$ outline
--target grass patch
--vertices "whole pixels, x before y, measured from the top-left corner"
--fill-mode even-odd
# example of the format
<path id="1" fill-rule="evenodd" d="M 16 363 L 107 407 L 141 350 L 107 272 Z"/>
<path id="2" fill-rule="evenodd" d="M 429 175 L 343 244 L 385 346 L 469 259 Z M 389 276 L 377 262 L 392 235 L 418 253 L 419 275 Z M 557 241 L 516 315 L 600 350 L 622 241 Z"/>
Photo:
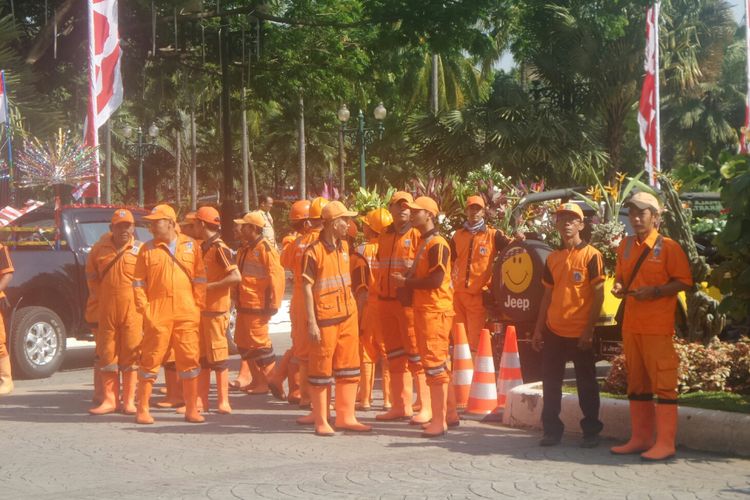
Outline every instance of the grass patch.
<path id="1" fill-rule="evenodd" d="M 704 391 L 696 392 L 679 395 L 679 406 L 740 413 L 750 414 L 750 395 L 745 395 L 726 392 L 714 391 L 710 392 Z M 604 398 L 608 398 L 624 400 L 627 399 L 627 395 L 615 394 L 601 391 L 600 395 Z M 563 387 L 563 393 L 577 393 L 577 389 L 574 384 L 570 385 L 565 384 Z"/>

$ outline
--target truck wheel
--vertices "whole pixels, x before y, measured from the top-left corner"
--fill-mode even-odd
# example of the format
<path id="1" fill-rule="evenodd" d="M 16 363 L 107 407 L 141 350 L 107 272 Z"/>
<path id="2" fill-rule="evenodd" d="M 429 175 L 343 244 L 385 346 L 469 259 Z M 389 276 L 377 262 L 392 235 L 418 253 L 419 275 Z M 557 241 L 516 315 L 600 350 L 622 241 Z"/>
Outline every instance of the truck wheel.
<path id="1" fill-rule="evenodd" d="M 66 334 L 65 326 L 59 316 L 53 311 L 45 307 L 33 306 L 17 309 L 13 319 L 9 345 L 12 358 L 14 377 L 32 379 L 49 377 L 58 370 L 64 359 Z"/>
<path id="2" fill-rule="evenodd" d="M 234 341 L 235 327 L 236 329 L 237 312 L 236 308 L 233 304 L 230 309 L 229 323 L 226 332 L 227 341 L 230 354 L 237 354 L 237 349 L 236 345 Z"/>

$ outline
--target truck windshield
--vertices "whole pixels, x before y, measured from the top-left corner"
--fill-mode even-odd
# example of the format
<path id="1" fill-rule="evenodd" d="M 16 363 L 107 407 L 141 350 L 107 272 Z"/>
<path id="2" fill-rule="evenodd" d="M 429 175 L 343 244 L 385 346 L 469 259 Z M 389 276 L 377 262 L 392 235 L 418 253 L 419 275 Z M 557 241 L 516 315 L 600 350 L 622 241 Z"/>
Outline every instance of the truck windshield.
<path id="1" fill-rule="evenodd" d="M 79 224 L 79 228 L 84 240 L 84 246 L 88 247 L 92 247 L 101 237 L 103 235 L 109 231 L 109 222 L 83 222 Z M 147 227 L 136 225 L 136 239 L 142 242 L 149 241 L 152 237 Z"/>

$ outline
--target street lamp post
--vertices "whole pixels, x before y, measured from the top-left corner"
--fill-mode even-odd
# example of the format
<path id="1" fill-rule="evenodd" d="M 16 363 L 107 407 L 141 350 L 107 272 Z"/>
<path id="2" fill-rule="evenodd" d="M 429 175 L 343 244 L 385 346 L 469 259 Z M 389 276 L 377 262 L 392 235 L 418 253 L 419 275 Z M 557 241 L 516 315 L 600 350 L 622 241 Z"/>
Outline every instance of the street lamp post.
<path id="1" fill-rule="evenodd" d="M 134 149 L 138 159 L 138 206 L 144 207 L 144 192 L 143 163 L 144 157 L 146 153 L 152 151 L 159 146 L 153 142 L 159 134 L 159 129 L 156 125 L 152 123 L 148 130 L 149 142 L 144 142 L 142 128 L 139 126 L 136 131 L 137 137 L 135 141 L 129 144 Z M 133 133 L 133 128 L 126 124 L 122 131 L 125 138 L 130 139 Z"/>
<path id="2" fill-rule="evenodd" d="M 346 124 L 350 117 L 350 112 L 343 103 L 337 114 L 340 122 L 339 139 L 339 155 L 341 182 L 340 188 L 342 193 L 344 188 L 344 176 L 343 139 L 345 135 L 350 135 L 356 138 L 359 147 L 360 159 L 360 183 L 361 187 L 366 187 L 366 147 L 373 142 L 376 134 L 378 139 L 382 139 L 384 128 L 383 122 L 387 115 L 387 111 L 381 101 L 375 109 L 373 115 L 377 121 L 377 125 L 374 129 L 366 127 L 364 112 L 359 110 L 357 128 L 347 128 Z"/>

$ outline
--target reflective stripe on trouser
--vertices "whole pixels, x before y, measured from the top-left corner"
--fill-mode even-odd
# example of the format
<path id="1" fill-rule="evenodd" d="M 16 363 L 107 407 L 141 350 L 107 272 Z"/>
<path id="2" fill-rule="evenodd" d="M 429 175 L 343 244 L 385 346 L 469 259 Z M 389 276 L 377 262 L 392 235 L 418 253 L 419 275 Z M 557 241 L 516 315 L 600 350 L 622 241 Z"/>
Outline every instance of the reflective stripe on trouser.
<path id="1" fill-rule="evenodd" d="M 415 309 L 415 329 L 428 385 L 438 385 L 450 382 L 450 374 L 448 369 L 450 332 L 453 321 L 453 312 L 429 312 Z"/>
<path id="2" fill-rule="evenodd" d="M 466 330 L 468 343 L 472 352 L 476 352 L 478 346 L 480 334 L 486 323 L 486 309 L 483 303 L 483 298 L 481 293 L 477 294 L 463 293 L 456 292 L 453 299 L 454 313 L 455 311 L 454 323 L 464 323 Z"/>
<path id="3" fill-rule="evenodd" d="M 213 368 L 225 364 L 229 356 L 229 351 L 226 333 L 229 323 L 229 313 L 225 313 L 217 315 L 206 313 L 202 313 L 200 319 L 200 355 L 201 359 L 205 359 L 208 365 Z"/>
<path id="4" fill-rule="evenodd" d="M 2 315 L 0 315 L 0 358 L 7 357 L 9 354 L 6 345 L 6 335 L 4 321 Z"/>
<path id="5" fill-rule="evenodd" d="M 377 305 L 377 311 L 380 329 L 391 372 L 395 374 L 403 373 L 407 370 L 407 366 L 412 373 L 419 373 L 421 369 L 420 356 L 414 332 L 414 322 L 412 308 L 403 308 L 398 301 L 378 300 Z"/>
<path id="6" fill-rule="evenodd" d="M 369 303 L 364 306 L 363 317 L 360 322 L 360 353 L 362 363 L 375 363 L 379 358 L 384 357 L 385 353 L 382 345 L 380 329 L 380 324 L 377 317 L 376 304 Z"/>
<path id="7" fill-rule="evenodd" d="M 307 326 L 307 315 L 302 288 L 294 286 L 290 307 L 291 332 L 293 357 L 298 361 L 306 361 L 309 355 L 310 345 Z"/>
<path id="8" fill-rule="evenodd" d="M 134 367 L 138 362 L 140 354 L 140 346 L 143 336 L 143 320 L 141 315 L 136 311 L 131 287 L 128 295 L 115 294 L 99 305 L 99 316 L 96 340 L 97 367 L 104 371 L 116 371 L 120 369 L 124 370 Z"/>
<path id="9" fill-rule="evenodd" d="M 357 324 L 357 316 L 356 312 L 341 323 L 336 325 L 320 327 L 321 340 L 317 343 L 311 342 L 308 364 L 308 381 L 314 385 L 325 385 L 331 383 L 334 377 L 338 380 L 345 381 L 358 382 L 360 377 L 359 342 Z"/>
<path id="10" fill-rule="evenodd" d="M 627 333 L 623 333 L 623 347 L 627 370 L 628 394 L 655 394 L 661 401 L 672 402 L 677 400 L 677 390 L 679 359 L 674 347 L 672 336 L 664 335 L 646 335 Z"/>
<path id="11" fill-rule="evenodd" d="M 238 313 L 235 329 L 235 342 L 241 354 L 243 359 L 252 359 L 262 366 L 266 366 L 275 360 L 272 344 L 269 334 L 268 324 L 270 320 L 271 316 L 264 314 L 257 314 L 242 312 Z"/>
<path id="12" fill-rule="evenodd" d="M 148 374 L 156 375 L 162 362 L 166 361 L 168 352 L 170 348 L 174 350 L 175 364 L 180 377 L 184 379 L 196 377 L 200 373 L 199 354 L 199 323 L 200 317 L 197 309 L 194 318 L 172 318 L 171 298 L 164 301 L 155 301 L 150 304 L 152 322 L 146 326 L 141 347 L 141 356 L 139 365 L 139 375 L 143 378 L 150 378 Z"/>

